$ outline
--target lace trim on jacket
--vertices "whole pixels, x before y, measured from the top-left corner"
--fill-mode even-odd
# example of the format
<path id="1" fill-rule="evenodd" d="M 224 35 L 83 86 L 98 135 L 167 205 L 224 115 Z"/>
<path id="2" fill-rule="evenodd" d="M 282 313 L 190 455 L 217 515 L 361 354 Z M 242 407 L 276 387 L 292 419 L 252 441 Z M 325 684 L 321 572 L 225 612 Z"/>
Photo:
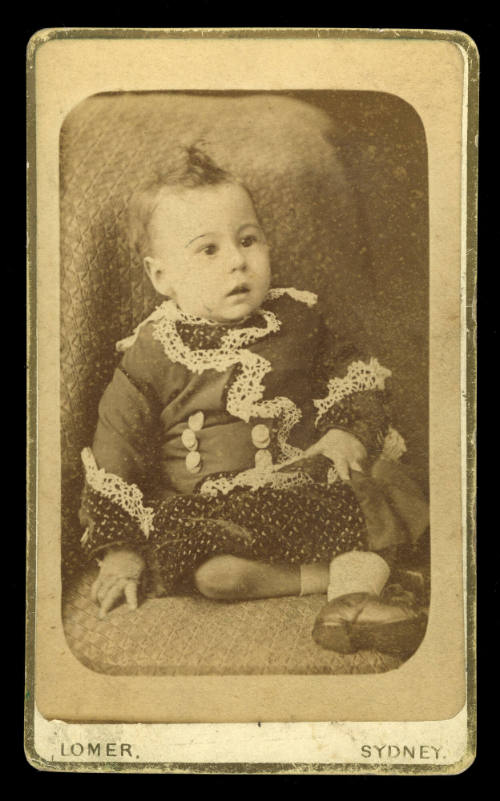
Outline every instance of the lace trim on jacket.
<path id="1" fill-rule="evenodd" d="M 119 476 L 106 472 L 104 468 L 99 469 L 91 449 L 86 447 L 82 452 L 81 457 L 85 469 L 86 479 L 91 488 L 116 504 L 133 519 L 137 522 L 146 539 L 154 528 L 153 523 L 154 510 L 149 507 L 145 507 L 143 503 L 143 492 L 134 484 L 129 484 Z"/>
<path id="2" fill-rule="evenodd" d="M 135 342 L 142 328 L 147 324 L 151 322 L 159 321 L 164 317 L 191 325 L 217 326 L 217 324 L 205 319 L 184 312 L 177 306 L 173 300 L 167 300 L 162 303 L 144 320 L 137 326 L 131 335 L 117 342 L 115 347 L 118 352 L 123 352 L 131 347 Z M 286 288 L 272 288 L 268 291 L 264 303 L 275 300 L 286 294 L 296 301 L 301 302 L 311 307 L 317 303 L 317 295 L 307 290 L 298 290 L 292 287 Z M 240 329 L 229 329 L 234 333 L 260 330 L 252 327 Z M 264 329 L 258 338 L 270 332 Z M 249 344 L 256 340 L 250 339 Z M 263 310 L 255 312 L 262 314 Z"/>
<path id="3" fill-rule="evenodd" d="M 353 393 L 368 390 L 385 390 L 385 379 L 392 375 L 391 371 L 381 366 L 376 358 L 372 358 L 367 363 L 360 361 L 352 362 L 348 367 L 346 376 L 342 378 L 337 377 L 330 379 L 327 386 L 328 394 L 323 398 L 312 401 L 318 412 L 316 419 L 316 426 L 320 422 L 323 415 L 336 404 Z"/>
<path id="4" fill-rule="evenodd" d="M 241 472 L 231 478 L 223 476 L 213 479 L 208 478 L 200 485 L 200 494 L 215 497 L 220 493 L 226 495 L 237 487 L 254 491 L 263 487 L 282 490 L 313 483 L 312 479 L 306 474 L 298 471 L 288 473 L 272 472 L 272 470 L 260 470 L 254 468 Z"/>

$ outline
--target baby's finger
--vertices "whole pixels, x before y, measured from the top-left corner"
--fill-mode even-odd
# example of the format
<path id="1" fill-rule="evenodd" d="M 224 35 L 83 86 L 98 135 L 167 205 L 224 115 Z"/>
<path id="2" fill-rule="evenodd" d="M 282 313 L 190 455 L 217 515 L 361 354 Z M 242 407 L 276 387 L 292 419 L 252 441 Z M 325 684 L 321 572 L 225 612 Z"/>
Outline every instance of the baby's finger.
<path id="1" fill-rule="evenodd" d="M 116 577 L 108 576 L 103 577 L 101 573 L 93 583 L 91 587 L 90 595 L 92 602 L 99 604 L 105 596 L 111 586 L 117 579 Z"/>
<path id="2" fill-rule="evenodd" d="M 123 581 L 120 577 L 114 576 L 101 579 L 100 585 L 97 591 L 97 602 L 102 605 L 103 602 L 110 591 L 115 585 L 121 585 L 123 588 Z"/>
<path id="3" fill-rule="evenodd" d="M 101 607 L 99 614 L 99 618 L 104 618 L 106 614 L 112 607 L 118 599 L 122 596 L 123 592 L 123 586 L 120 582 L 120 584 L 116 584 L 111 587 L 102 602 Z"/>
<path id="4" fill-rule="evenodd" d="M 97 603 L 98 596 L 98 592 L 100 588 L 101 584 L 101 578 L 99 575 L 96 580 L 92 583 L 90 595 L 91 599 L 94 603 Z"/>
<path id="5" fill-rule="evenodd" d="M 362 473 L 364 472 L 363 468 L 358 460 L 352 460 L 349 466 L 351 470 L 357 471 Z"/>
<path id="6" fill-rule="evenodd" d="M 334 459 L 334 463 L 338 473 L 341 479 L 345 481 L 349 481 L 350 479 L 349 465 L 347 459 L 339 457 Z"/>
<path id="7" fill-rule="evenodd" d="M 129 580 L 125 586 L 125 595 L 126 601 L 129 606 L 132 610 L 136 610 L 138 605 L 137 594 L 137 582 L 134 580 Z"/>

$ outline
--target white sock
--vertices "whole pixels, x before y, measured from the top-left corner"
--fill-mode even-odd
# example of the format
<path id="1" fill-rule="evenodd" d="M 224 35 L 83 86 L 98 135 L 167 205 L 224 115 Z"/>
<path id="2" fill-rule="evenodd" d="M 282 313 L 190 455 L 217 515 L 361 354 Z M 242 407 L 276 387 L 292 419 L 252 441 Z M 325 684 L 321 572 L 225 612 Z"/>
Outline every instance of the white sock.
<path id="1" fill-rule="evenodd" d="M 328 601 L 349 594 L 364 592 L 379 595 L 386 583 L 390 574 L 390 568 L 386 561 L 376 553 L 367 551 L 352 551 L 340 555 L 331 561 L 329 571 L 329 583 L 327 593 Z"/>
<path id="2" fill-rule="evenodd" d="M 320 593 L 324 594 L 328 586 L 329 580 L 329 570 L 328 565 L 320 563 L 312 563 L 300 566 L 300 581 L 301 583 L 300 596 Z"/>

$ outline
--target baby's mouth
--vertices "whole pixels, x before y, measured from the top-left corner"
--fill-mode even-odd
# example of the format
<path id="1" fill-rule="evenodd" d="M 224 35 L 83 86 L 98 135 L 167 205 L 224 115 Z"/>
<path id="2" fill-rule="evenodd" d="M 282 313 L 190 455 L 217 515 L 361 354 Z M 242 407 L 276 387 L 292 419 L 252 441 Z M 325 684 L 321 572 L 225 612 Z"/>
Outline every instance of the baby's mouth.
<path id="1" fill-rule="evenodd" d="M 247 283 L 242 283 L 233 288 L 227 295 L 228 297 L 242 294 L 246 294 L 250 292 L 250 288 Z"/>

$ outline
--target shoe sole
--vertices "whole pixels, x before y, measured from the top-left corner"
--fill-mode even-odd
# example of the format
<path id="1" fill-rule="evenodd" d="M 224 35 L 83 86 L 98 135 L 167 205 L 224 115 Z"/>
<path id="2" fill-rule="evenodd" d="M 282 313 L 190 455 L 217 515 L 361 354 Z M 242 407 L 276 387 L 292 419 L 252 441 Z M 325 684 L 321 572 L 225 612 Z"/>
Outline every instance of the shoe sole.
<path id="1" fill-rule="evenodd" d="M 351 636 L 351 626 L 347 624 L 341 625 L 329 625 L 322 622 L 314 626 L 312 633 L 313 640 L 320 646 L 325 649 L 347 654 L 352 653 L 358 650 L 357 646 L 353 644 Z"/>
<path id="2" fill-rule="evenodd" d="M 341 653 L 348 654 L 363 650 L 372 650 L 408 659 L 419 647 L 424 637 L 427 625 L 427 616 L 424 612 L 413 619 L 400 621 L 378 625 L 373 623 L 359 623 L 339 625 L 329 625 L 324 622 L 317 624 L 314 628 L 312 634 L 313 640 L 323 648 Z"/>
<path id="3" fill-rule="evenodd" d="M 357 623 L 352 627 L 351 640 L 358 650 L 373 650 L 391 655 L 408 658 L 418 649 L 424 637 L 427 625 L 427 616 L 424 612 L 411 620 L 405 620 L 378 625 L 367 623 Z"/>

